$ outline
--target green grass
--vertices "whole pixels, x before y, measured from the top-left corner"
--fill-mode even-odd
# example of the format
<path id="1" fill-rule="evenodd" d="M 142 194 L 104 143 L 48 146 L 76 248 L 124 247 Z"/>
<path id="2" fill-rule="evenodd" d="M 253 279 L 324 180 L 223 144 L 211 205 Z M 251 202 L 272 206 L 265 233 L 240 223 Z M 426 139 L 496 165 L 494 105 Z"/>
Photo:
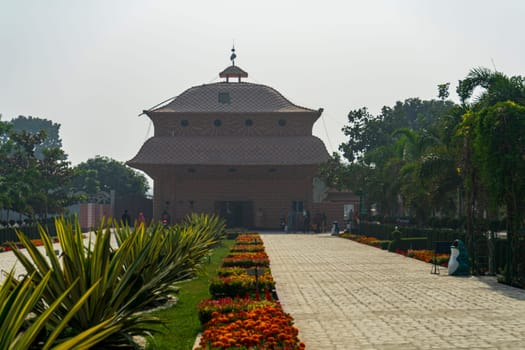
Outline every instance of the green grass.
<path id="1" fill-rule="evenodd" d="M 180 288 L 177 304 L 173 307 L 155 312 L 154 315 L 166 320 L 166 328 L 161 328 L 162 334 L 155 335 L 153 339 L 149 339 L 147 349 L 150 350 L 160 350 L 164 349 L 168 350 L 187 350 L 192 349 L 196 336 L 201 330 L 201 325 L 198 318 L 197 311 L 197 306 L 202 299 L 210 298 L 209 287 L 209 279 L 217 274 L 217 270 L 220 265 L 221 259 L 226 256 L 235 240 L 224 240 L 220 246 L 214 249 L 210 263 L 203 264 L 203 270 L 196 279 L 178 284 Z"/>

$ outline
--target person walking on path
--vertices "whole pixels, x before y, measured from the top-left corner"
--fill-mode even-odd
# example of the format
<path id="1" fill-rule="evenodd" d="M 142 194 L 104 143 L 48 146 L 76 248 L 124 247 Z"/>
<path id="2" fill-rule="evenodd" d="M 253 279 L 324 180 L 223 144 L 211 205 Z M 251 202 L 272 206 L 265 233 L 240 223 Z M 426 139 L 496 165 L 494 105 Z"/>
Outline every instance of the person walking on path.
<path id="1" fill-rule="evenodd" d="M 293 232 L 295 229 L 295 213 L 294 211 L 290 209 L 288 213 L 287 228 L 287 232 Z"/>
<path id="2" fill-rule="evenodd" d="M 121 219 L 122 225 L 126 226 L 130 226 L 131 222 L 131 219 L 127 209 L 125 209 L 123 215 L 122 213 Z"/>
<path id="3" fill-rule="evenodd" d="M 310 229 L 310 212 L 306 209 L 303 210 L 304 229 L 304 233 L 309 233 Z"/>

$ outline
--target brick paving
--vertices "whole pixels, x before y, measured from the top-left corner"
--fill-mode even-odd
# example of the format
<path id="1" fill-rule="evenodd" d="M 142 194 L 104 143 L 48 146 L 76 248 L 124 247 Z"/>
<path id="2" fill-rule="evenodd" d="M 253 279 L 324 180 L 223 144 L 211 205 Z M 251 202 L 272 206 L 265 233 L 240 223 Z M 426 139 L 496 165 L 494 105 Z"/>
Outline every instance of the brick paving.
<path id="1" fill-rule="evenodd" d="M 441 268 L 441 275 L 430 274 L 431 265 L 420 261 L 326 234 L 269 234 L 261 234 L 270 259 L 272 274 L 276 281 L 278 296 L 286 312 L 292 315 L 299 330 L 299 336 L 309 350 L 324 349 L 500 349 L 525 349 L 525 291 L 496 283 L 495 277 L 456 277 L 447 275 L 446 269 Z"/>
<path id="2" fill-rule="evenodd" d="M 4 281 L 7 273 L 14 269 L 14 273 L 15 277 L 21 277 L 19 276 L 26 273 L 25 268 L 18 261 L 15 254 L 11 251 L 8 251 L 0 253 L 0 285 Z M 43 246 L 37 248 L 42 252 L 46 252 Z M 21 250 L 26 256 L 30 256 L 25 249 Z M 56 249 L 60 249 L 59 243 L 53 245 Z"/>

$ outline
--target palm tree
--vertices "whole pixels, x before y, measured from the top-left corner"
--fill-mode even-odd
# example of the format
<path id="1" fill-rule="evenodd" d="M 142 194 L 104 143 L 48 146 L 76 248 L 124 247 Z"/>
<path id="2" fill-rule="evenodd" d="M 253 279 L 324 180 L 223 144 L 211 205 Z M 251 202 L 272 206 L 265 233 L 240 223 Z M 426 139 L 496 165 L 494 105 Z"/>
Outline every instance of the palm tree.
<path id="1" fill-rule="evenodd" d="M 471 70 L 465 79 L 460 81 L 457 88 L 457 92 L 463 104 L 465 104 L 467 99 L 471 98 L 476 87 L 485 89 L 478 98 L 473 102 L 472 107 L 477 109 L 500 102 L 511 101 L 524 105 L 525 103 L 525 78 L 521 76 L 514 76 L 510 77 L 500 72 L 480 67 Z"/>
<path id="2" fill-rule="evenodd" d="M 509 77 L 499 72 L 483 68 L 478 68 L 470 71 L 466 78 L 460 82 L 457 91 L 462 101 L 468 110 L 464 115 L 464 120 L 460 129 L 465 141 L 465 167 L 469 172 L 465 182 L 466 188 L 470 193 L 468 206 L 473 207 L 478 200 L 473 183 L 480 182 L 486 187 L 490 196 L 495 204 L 504 206 L 507 214 L 507 260 L 505 278 L 506 283 L 512 283 L 515 278 L 521 274 L 525 277 L 525 271 L 518 271 L 519 251 L 519 241 L 517 237 L 517 231 L 522 227 L 523 213 L 525 209 L 525 183 L 521 175 L 525 169 L 525 141 L 522 135 L 525 131 L 525 79 L 520 76 Z M 470 98 L 476 88 L 484 88 L 479 96 L 470 104 L 466 104 L 466 100 Z M 471 227 L 468 234 L 473 235 Z"/>

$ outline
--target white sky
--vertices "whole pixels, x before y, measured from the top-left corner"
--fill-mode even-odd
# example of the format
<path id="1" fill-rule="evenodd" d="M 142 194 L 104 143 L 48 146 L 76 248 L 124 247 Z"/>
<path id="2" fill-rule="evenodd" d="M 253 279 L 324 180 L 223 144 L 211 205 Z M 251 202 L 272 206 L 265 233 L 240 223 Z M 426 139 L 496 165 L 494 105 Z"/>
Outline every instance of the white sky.
<path id="1" fill-rule="evenodd" d="M 137 116 L 140 112 L 182 92 L 192 86 L 219 81 L 218 73 L 228 66 L 231 46 L 234 41 L 237 52 L 236 64 L 249 73 L 247 81 L 272 86 L 294 103 L 314 109 L 324 108 L 324 113 L 314 127 L 313 134 L 323 139 L 330 154 L 346 139 L 340 129 L 346 124 L 348 111 L 365 106 L 375 115 L 383 105 L 391 106 L 397 101 L 412 97 L 424 99 L 437 98 L 437 84 L 451 82 L 451 96 L 456 100 L 455 88 L 459 79 L 463 79 L 473 67 L 495 68 L 508 75 L 525 75 L 525 0 L 443 0 L 337 1 L 281 0 L 251 1 L 247 0 L 179 1 L 92 0 L 88 1 L 51 0 L 0 0 L 0 111 L 5 121 L 24 114 L 49 119 L 60 124 L 63 147 L 74 165 L 98 155 L 108 156 L 120 161 L 130 160 L 153 131 L 148 116 Z"/>

